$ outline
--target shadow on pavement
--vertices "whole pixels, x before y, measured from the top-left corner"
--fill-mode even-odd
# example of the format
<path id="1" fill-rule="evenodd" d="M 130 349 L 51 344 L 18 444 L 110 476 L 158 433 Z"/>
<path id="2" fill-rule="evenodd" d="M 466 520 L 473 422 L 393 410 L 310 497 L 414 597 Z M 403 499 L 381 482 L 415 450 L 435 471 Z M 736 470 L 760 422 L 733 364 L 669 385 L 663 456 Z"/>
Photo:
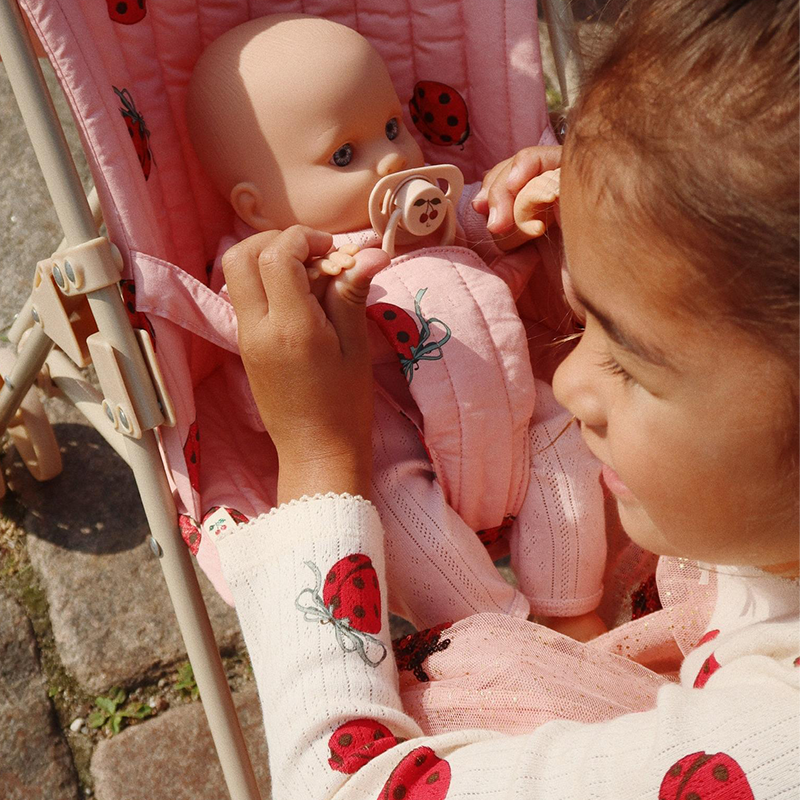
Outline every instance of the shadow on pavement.
<path id="1" fill-rule="evenodd" d="M 132 549 L 141 544 L 148 534 L 146 519 L 131 471 L 94 429 L 86 425 L 70 423 L 56 423 L 53 427 L 62 452 L 63 473 L 51 480 L 41 484 L 32 478 L 12 447 L 5 458 L 8 467 L 7 482 L 26 511 L 24 527 L 28 534 L 67 550 L 99 555 L 118 553 Z"/>

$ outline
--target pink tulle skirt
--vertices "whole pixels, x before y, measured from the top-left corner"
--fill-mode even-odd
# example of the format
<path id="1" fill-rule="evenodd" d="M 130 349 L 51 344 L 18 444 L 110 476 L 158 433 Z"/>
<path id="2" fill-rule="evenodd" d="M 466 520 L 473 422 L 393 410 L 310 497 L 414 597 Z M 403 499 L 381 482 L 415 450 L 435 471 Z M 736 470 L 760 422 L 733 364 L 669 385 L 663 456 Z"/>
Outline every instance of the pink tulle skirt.
<path id="1" fill-rule="evenodd" d="M 631 620 L 632 606 L 641 597 L 635 593 L 648 584 L 647 569 L 652 570 L 654 558 L 630 543 L 619 548 L 607 572 L 617 600 L 600 607 L 608 624 L 618 623 L 627 614 L 628 620 L 585 645 L 535 623 L 496 614 L 478 614 L 408 642 L 408 652 L 398 652 L 401 693 L 405 709 L 418 721 L 426 735 L 467 728 L 479 728 L 511 733 L 525 733 L 552 719 L 591 723 L 653 708 L 659 688 L 676 680 L 682 658 L 702 637 L 716 594 L 714 576 L 696 564 L 682 559 L 660 558 L 654 583 L 651 570 L 649 584 L 656 585 L 663 608 Z M 633 588 L 627 593 L 618 589 L 622 583 Z"/>

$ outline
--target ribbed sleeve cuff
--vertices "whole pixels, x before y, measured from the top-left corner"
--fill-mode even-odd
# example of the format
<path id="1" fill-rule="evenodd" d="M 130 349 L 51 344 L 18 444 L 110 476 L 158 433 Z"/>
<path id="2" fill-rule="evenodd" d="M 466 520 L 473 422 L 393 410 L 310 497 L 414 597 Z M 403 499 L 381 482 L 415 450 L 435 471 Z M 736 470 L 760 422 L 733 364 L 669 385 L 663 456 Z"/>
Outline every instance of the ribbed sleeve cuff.
<path id="1" fill-rule="evenodd" d="M 275 562 L 283 553 L 312 544 L 345 539 L 356 539 L 365 544 L 382 545 L 383 532 L 378 514 L 372 503 L 360 496 L 330 494 L 306 496 L 275 508 L 221 535 L 215 542 L 221 559 L 225 576 L 229 582 L 241 574 L 263 565 Z"/>

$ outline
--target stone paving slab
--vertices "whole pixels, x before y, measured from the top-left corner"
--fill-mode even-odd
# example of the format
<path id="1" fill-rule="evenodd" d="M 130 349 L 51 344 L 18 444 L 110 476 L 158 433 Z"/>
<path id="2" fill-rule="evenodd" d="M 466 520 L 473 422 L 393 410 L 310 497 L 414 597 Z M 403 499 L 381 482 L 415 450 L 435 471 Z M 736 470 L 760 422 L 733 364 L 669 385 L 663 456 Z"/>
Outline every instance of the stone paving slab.
<path id="1" fill-rule="evenodd" d="M 32 479 L 13 450 L 6 459 L 8 486 L 16 492 L 26 512 L 23 522 L 30 559 L 46 595 L 58 654 L 67 671 L 89 692 L 99 693 L 116 684 L 131 685 L 165 673 L 186 657 L 158 560 L 152 555 L 147 541 L 149 530 L 131 472 L 91 426 L 68 422 L 54 424 L 64 463 L 63 474 L 42 485 Z M 221 600 L 203 574 L 199 575 L 218 643 L 226 652 L 240 647 L 241 639 L 235 612 Z"/>
<path id="2" fill-rule="evenodd" d="M 201 703 L 196 702 L 169 711 L 100 743 L 95 750 L 91 765 L 96 800 L 221 800 L 229 798 Z M 235 701 L 263 800 L 270 800 L 270 785 L 266 746 L 259 702 L 254 688 L 235 694 Z"/>
<path id="3" fill-rule="evenodd" d="M 48 700 L 45 682 L 39 668 L 34 637 L 28 618 L 14 600 L 0 591 L 0 721 L 0 796 L 5 800 L 76 800 L 78 787 L 69 750 L 55 722 L 54 713 Z"/>

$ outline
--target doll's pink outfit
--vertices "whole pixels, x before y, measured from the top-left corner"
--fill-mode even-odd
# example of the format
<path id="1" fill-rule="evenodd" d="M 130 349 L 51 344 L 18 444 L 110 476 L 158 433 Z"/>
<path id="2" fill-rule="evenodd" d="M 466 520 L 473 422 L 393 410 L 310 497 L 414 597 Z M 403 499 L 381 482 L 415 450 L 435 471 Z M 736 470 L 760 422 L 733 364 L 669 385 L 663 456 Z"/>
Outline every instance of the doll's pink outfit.
<path id="1" fill-rule="evenodd" d="M 391 609 L 424 628 L 481 611 L 493 611 L 513 615 L 575 616 L 593 610 L 600 601 L 605 563 L 605 532 L 598 464 L 587 451 L 567 412 L 556 403 L 549 386 L 533 377 L 525 330 L 515 305 L 515 296 L 527 282 L 536 260 L 532 251 L 507 255 L 494 248 L 481 220 L 468 203 L 478 186 L 468 188 L 458 214 L 472 240 L 480 242 L 482 255 L 462 246 L 429 246 L 399 255 L 373 281 L 367 304 L 376 384 L 373 497 L 387 533 L 387 557 Z M 264 430 L 240 363 L 234 360 L 228 366 L 228 390 L 235 392 L 254 430 Z M 493 555 L 510 548 L 518 589 L 508 584 L 494 567 L 487 545 Z M 335 245 L 381 246 L 372 230 L 335 236 Z M 236 241 L 232 237 L 221 242 L 219 256 Z M 254 232 L 239 223 L 238 238 Z"/>

